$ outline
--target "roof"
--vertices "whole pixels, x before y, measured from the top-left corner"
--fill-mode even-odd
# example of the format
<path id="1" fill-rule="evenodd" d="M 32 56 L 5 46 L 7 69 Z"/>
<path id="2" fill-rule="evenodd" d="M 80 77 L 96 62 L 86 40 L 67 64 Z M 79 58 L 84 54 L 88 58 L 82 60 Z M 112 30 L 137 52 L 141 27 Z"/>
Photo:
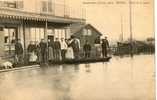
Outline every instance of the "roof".
<path id="1" fill-rule="evenodd" d="M 95 31 L 100 35 L 102 35 L 102 33 L 95 28 L 95 27 L 90 24 L 87 24 L 79 26 L 76 28 L 75 29 L 72 33 L 75 34 L 82 30 L 83 29 L 87 27 L 89 27 L 93 29 Z"/>

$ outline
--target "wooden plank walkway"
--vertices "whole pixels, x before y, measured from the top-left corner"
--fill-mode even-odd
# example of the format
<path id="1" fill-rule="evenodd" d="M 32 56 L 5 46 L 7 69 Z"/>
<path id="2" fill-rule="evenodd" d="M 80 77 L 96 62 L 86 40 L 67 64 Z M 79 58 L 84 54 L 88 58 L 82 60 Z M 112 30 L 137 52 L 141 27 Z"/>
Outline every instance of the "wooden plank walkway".
<path id="1" fill-rule="evenodd" d="M 92 59 L 94 58 L 87 59 L 83 59 L 73 60 L 75 59 L 71 60 L 59 61 L 54 61 L 50 63 L 49 64 L 49 65 L 53 65 L 54 63 L 54 65 L 69 64 L 75 64 L 90 63 L 103 62 L 107 62 L 112 58 L 110 57 L 106 57 L 107 58 Z M 39 67 L 45 65 L 44 63 L 43 65 L 41 64 L 42 65 L 36 64 L 35 65 L 31 65 L 20 67 L 12 68 L 8 69 L 4 69 L 0 70 L 0 74 L 2 72 L 6 72 L 19 70 L 28 69 L 32 69 L 41 68 Z"/>

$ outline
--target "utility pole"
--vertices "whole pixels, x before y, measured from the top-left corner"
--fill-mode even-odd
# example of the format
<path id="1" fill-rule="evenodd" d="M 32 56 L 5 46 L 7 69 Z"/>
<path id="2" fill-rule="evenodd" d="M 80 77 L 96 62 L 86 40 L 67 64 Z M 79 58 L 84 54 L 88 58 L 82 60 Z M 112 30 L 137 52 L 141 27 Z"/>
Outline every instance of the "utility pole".
<path id="1" fill-rule="evenodd" d="M 130 28 L 129 27 L 130 31 L 130 54 L 133 55 L 133 39 L 132 26 L 132 7 L 131 0 L 129 0 L 129 16 Z"/>
<path id="2" fill-rule="evenodd" d="M 123 29 L 123 16 L 121 14 L 121 40 L 123 43 L 123 34 L 124 36 Z"/>

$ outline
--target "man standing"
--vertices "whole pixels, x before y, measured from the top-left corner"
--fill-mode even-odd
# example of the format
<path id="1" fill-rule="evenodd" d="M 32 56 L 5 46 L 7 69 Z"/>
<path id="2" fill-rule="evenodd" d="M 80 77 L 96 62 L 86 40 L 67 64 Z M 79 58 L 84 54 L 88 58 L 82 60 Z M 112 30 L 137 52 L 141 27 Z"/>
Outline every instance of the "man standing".
<path id="1" fill-rule="evenodd" d="M 80 47 L 80 40 L 75 37 L 76 36 L 71 36 L 72 41 L 71 45 L 73 49 L 74 54 L 74 58 L 77 59 L 79 59 L 79 55 Z"/>
<path id="2" fill-rule="evenodd" d="M 85 57 L 86 58 L 90 58 L 91 50 L 91 46 L 88 42 L 87 40 L 84 46 L 83 45 L 83 49 Z"/>
<path id="3" fill-rule="evenodd" d="M 58 38 L 56 38 L 56 41 L 54 43 L 54 47 L 55 51 L 54 56 L 55 54 L 55 60 L 58 60 L 56 61 L 60 60 L 60 55 L 61 49 L 61 45 Z"/>
<path id="4" fill-rule="evenodd" d="M 47 54 L 46 55 L 47 51 L 47 44 L 44 39 L 41 39 L 41 42 L 39 43 L 41 56 L 41 61 L 42 63 L 46 63 L 47 57 L 46 58 Z"/>
<path id="5" fill-rule="evenodd" d="M 64 39 L 63 37 L 61 40 L 61 52 L 62 60 L 65 60 L 65 56 L 67 49 L 67 44 Z"/>
<path id="6" fill-rule="evenodd" d="M 54 59 L 54 39 L 50 39 L 52 40 L 48 40 L 48 54 L 49 56 L 48 57 L 50 62 L 52 62 Z"/>
<path id="7" fill-rule="evenodd" d="M 102 45 L 101 43 L 102 48 L 102 52 L 103 58 L 106 57 L 107 57 L 107 50 L 109 47 L 109 43 L 107 39 L 107 37 L 104 37 L 106 38 L 102 40 Z"/>
<path id="8" fill-rule="evenodd" d="M 23 62 L 23 48 L 21 42 L 21 40 L 19 38 L 15 44 L 15 58 L 16 62 L 15 60 L 16 64 L 18 64 Z"/>

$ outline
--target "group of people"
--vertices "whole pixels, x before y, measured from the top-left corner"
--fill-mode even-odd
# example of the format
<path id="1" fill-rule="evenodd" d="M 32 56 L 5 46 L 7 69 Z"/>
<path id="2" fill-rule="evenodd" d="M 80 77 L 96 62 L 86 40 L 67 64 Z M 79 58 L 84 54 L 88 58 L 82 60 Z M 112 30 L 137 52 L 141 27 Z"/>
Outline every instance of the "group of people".
<path id="1" fill-rule="evenodd" d="M 61 38 L 61 41 L 59 41 L 59 38 L 55 38 L 55 40 L 51 39 L 53 40 L 48 39 L 48 41 L 46 41 L 43 39 L 41 39 L 40 43 L 31 41 L 30 42 L 27 48 L 27 55 L 28 53 L 27 60 L 29 62 L 35 62 L 46 63 L 47 61 L 51 62 L 52 61 L 59 61 L 69 59 L 80 59 L 80 51 L 81 49 L 80 44 L 80 40 L 74 36 L 73 35 L 68 39 Z M 101 42 L 101 40 L 98 36 L 98 38 L 96 38 L 94 47 L 95 49 L 95 57 L 100 57 L 101 54 L 103 57 L 107 57 L 107 48 L 109 48 L 109 44 L 106 36 Z M 15 54 L 16 62 L 22 62 L 23 58 L 23 54 L 24 52 L 20 39 L 18 39 L 18 40 L 15 44 Z M 89 58 L 91 57 L 92 47 L 88 41 L 86 40 L 85 44 L 83 46 L 83 50 L 84 58 Z"/>
<path id="2" fill-rule="evenodd" d="M 105 57 L 107 57 L 109 47 L 109 43 L 106 36 L 105 39 L 100 39 L 100 37 L 97 37 L 94 42 L 94 51 L 93 49 L 94 53 L 92 53 L 92 54 L 96 54 L 92 57 L 96 58 L 100 58 L 102 54 L 103 59 Z M 90 44 L 88 41 L 86 41 L 83 47 L 84 54 L 85 58 L 90 58 L 91 57 L 92 46 Z"/>
<path id="3" fill-rule="evenodd" d="M 51 40 L 48 40 L 48 60 L 51 61 L 58 60 L 73 59 L 79 59 L 80 44 L 80 40 L 75 37 L 76 36 L 72 36 L 70 37 L 72 38 L 68 39 L 61 38 L 61 40 L 60 42 L 58 38 L 55 39 L 55 41 Z"/>
<path id="4" fill-rule="evenodd" d="M 31 41 L 29 45 L 28 46 L 27 50 L 29 55 L 29 61 L 32 62 L 36 60 L 37 58 L 38 60 L 38 61 L 42 63 L 46 63 L 48 61 L 59 61 L 67 59 L 79 59 L 80 44 L 80 40 L 75 37 L 76 36 L 72 36 L 70 37 L 72 38 L 68 39 L 61 38 L 61 41 L 59 41 L 59 38 L 55 38 L 55 40 L 51 39 L 53 40 L 48 39 L 47 43 L 43 38 L 39 44 L 35 43 L 37 44 L 35 44 Z"/>
<path id="5" fill-rule="evenodd" d="M 100 37 L 97 37 L 95 40 L 95 54 L 96 52 L 95 57 L 100 57 L 102 54 L 103 59 L 105 57 L 107 57 L 109 47 L 109 43 L 107 37 L 105 37 L 105 38 L 101 40 Z"/>

